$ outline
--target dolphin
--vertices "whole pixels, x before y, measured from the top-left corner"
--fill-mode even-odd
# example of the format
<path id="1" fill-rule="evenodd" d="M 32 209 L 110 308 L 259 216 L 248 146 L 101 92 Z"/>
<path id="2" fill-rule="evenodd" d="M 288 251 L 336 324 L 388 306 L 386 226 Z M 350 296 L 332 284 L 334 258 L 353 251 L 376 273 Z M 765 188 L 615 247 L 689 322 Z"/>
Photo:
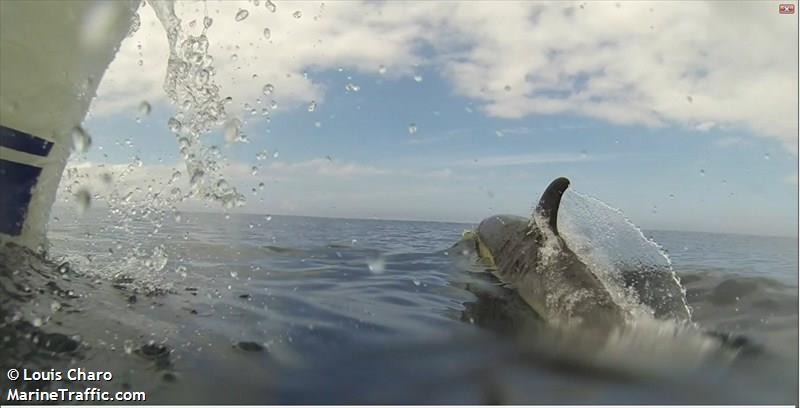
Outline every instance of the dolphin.
<path id="1" fill-rule="evenodd" d="M 515 289 L 523 300 L 546 322 L 560 326 L 611 329 L 625 323 L 626 313 L 614 300 L 602 281 L 578 257 L 566 244 L 559 234 L 557 224 L 558 212 L 562 196 L 570 184 L 567 178 L 562 177 L 552 181 L 543 194 L 530 219 L 512 215 L 496 215 L 483 220 L 474 233 L 476 249 L 479 256 L 493 266 L 492 273 L 502 282 Z"/>
<path id="2" fill-rule="evenodd" d="M 515 290 L 519 297 L 547 323 L 560 328 L 578 327 L 602 334 L 608 334 L 617 329 L 623 329 L 630 313 L 616 303 L 605 285 L 566 243 L 558 231 L 557 221 L 561 198 L 571 182 L 563 176 L 552 181 L 541 197 L 530 218 L 511 215 L 497 215 L 484 219 L 469 236 L 473 239 L 477 255 L 492 266 L 491 273 L 508 287 Z M 634 292 L 642 304 L 652 308 L 654 318 L 691 323 L 691 317 L 683 288 L 669 268 L 646 266 L 620 270 L 625 288 Z M 717 341 L 724 347 L 745 355 L 759 355 L 764 353 L 763 348 L 745 337 L 730 333 L 701 330 L 702 334 Z"/>

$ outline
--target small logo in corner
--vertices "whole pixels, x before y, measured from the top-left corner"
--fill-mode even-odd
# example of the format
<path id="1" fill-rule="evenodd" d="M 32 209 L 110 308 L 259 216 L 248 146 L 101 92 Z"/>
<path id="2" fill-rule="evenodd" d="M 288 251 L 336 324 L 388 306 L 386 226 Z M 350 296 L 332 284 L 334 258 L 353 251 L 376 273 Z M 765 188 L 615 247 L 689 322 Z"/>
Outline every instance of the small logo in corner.
<path id="1" fill-rule="evenodd" d="M 795 5 L 793 4 L 780 4 L 779 7 L 779 13 L 782 14 L 794 14 L 795 12 Z"/>

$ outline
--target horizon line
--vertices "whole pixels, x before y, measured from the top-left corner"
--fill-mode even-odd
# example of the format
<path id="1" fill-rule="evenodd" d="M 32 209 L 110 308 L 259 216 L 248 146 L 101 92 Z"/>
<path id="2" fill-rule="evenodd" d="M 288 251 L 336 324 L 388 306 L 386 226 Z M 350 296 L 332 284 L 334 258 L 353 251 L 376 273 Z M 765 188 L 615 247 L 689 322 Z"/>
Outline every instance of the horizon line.
<path id="1" fill-rule="evenodd" d="M 241 212 L 237 211 L 233 212 L 205 211 L 201 209 L 191 209 L 189 210 L 180 210 L 181 213 L 232 215 L 267 216 L 328 219 L 339 220 L 376 221 L 413 222 L 429 223 L 458 224 L 476 226 L 481 221 L 454 221 L 404 218 L 389 218 L 346 216 L 332 216 L 276 213 L 263 213 Z M 730 235 L 773 238 L 783 238 L 796 239 L 800 238 L 800 233 L 793 235 L 771 235 L 737 232 L 729 232 L 678 229 L 664 228 L 644 228 L 638 225 L 634 224 L 634 226 L 643 232 L 683 232 L 707 234 Z M 73 207 L 60 205 L 56 202 L 52 208 L 67 209 L 74 211 Z M 797 230 L 800 232 L 800 223 Z M 89 211 L 96 208 L 92 206 Z"/>

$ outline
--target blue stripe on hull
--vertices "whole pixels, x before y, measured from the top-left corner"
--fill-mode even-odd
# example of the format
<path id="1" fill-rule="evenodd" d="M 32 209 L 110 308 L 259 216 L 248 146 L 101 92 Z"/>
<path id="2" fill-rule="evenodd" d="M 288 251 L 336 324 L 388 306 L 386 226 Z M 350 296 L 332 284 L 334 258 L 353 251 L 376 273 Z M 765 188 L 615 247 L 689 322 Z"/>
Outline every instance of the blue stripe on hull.
<path id="1" fill-rule="evenodd" d="M 0 146 L 26 153 L 45 157 L 48 155 L 54 143 L 35 136 L 10 128 L 0 125 Z"/>
<path id="2" fill-rule="evenodd" d="M 32 196 L 32 189 L 36 184 L 42 170 L 41 168 L 0 159 L 0 233 L 16 236 L 20 235 Z"/>

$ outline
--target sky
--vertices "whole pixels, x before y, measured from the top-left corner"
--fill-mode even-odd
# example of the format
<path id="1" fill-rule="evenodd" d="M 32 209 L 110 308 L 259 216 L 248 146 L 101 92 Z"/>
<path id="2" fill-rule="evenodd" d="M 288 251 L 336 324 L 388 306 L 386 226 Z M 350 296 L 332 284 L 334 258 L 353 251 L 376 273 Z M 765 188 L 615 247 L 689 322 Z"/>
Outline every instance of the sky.
<path id="1" fill-rule="evenodd" d="M 205 146 L 218 146 L 224 177 L 248 198 L 243 206 L 228 211 L 217 204 L 191 200 L 178 204 L 185 209 L 271 214 L 476 222 L 495 213 L 528 214 L 549 182 L 560 175 L 571 179 L 573 188 L 616 207 L 642 228 L 796 236 L 798 223 L 798 18 L 778 14 L 778 2 L 391 2 L 186 1 L 176 3 L 176 13 L 187 33 L 200 34 L 204 15 L 214 20 L 206 33 L 221 95 L 233 98 L 227 114 L 240 120 L 247 141 L 226 141 L 222 126 L 203 136 Z M 138 10 L 140 28 L 125 40 L 103 78 L 84 126 L 94 140 L 87 154 L 74 154 L 69 165 L 87 176 L 81 181 L 100 199 L 108 187 L 99 175 L 137 163 L 133 174 L 114 182 L 119 190 L 153 185 L 163 189 L 176 169 L 182 172 L 180 183 L 188 190 L 188 179 L 176 140 L 166 123 L 177 112 L 163 90 L 169 50 L 166 35 L 149 4 Z M 139 113 L 143 100 L 153 108 L 147 116 Z M 264 95 L 266 84 L 272 84 L 275 92 Z"/>

